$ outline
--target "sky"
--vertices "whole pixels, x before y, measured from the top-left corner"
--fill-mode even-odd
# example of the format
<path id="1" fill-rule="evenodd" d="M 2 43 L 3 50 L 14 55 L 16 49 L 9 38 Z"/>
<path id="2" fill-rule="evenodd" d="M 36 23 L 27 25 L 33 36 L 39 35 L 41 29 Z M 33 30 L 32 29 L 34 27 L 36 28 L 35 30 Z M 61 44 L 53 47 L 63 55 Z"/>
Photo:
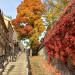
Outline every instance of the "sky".
<path id="1" fill-rule="evenodd" d="M 0 8 L 3 12 L 3 14 L 7 16 L 11 16 L 13 18 L 17 17 L 16 16 L 16 7 L 20 4 L 22 0 L 0 0 Z M 41 39 L 43 36 L 42 37 L 43 33 L 42 33 L 39 39 Z M 41 1 L 45 1 L 47 0 L 43 0 Z"/>
<path id="2" fill-rule="evenodd" d="M 16 17 L 16 7 L 20 4 L 22 0 L 0 0 L 0 9 L 3 11 L 4 15 L 8 16 L 12 16 L 10 17 L 14 18 Z M 44 1 L 48 1 L 46 0 L 41 0 Z"/>
<path id="3" fill-rule="evenodd" d="M 0 9 L 3 11 L 4 15 L 8 16 L 12 16 L 10 17 L 14 18 L 16 17 L 16 7 L 20 4 L 22 0 L 0 0 Z"/>

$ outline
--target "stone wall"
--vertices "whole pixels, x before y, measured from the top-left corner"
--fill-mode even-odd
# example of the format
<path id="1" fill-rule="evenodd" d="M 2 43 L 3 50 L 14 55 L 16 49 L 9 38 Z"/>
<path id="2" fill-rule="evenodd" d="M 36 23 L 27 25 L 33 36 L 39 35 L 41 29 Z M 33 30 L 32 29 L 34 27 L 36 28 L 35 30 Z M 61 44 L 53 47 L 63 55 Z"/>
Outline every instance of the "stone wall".
<path id="1" fill-rule="evenodd" d="M 38 54 L 41 56 L 43 56 L 41 57 L 45 60 L 49 59 L 47 57 L 47 55 L 44 45 L 40 50 Z"/>

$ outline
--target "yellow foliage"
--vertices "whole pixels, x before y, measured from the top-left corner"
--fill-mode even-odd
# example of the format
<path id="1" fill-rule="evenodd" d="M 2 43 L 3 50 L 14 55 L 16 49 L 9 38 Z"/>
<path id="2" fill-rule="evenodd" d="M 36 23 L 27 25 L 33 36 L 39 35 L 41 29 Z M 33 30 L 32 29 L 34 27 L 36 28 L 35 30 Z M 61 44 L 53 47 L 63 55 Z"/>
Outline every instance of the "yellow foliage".
<path id="1" fill-rule="evenodd" d="M 34 22 L 35 29 L 37 27 L 39 33 L 42 33 L 45 29 L 45 27 L 41 19 L 39 19 Z"/>
<path id="2" fill-rule="evenodd" d="M 38 45 L 39 43 L 38 38 L 41 33 L 45 30 L 45 26 L 44 26 L 42 21 L 41 18 L 42 15 L 45 9 L 44 10 L 44 6 L 41 2 L 41 0 L 23 0 L 19 6 L 17 8 L 17 15 L 15 21 L 12 22 L 17 25 L 14 26 L 19 29 L 17 29 L 17 33 L 18 31 L 22 36 L 25 35 L 26 36 L 27 35 L 30 40 L 35 42 L 32 42 L 35 44 L 37 40 Z M 26 24 L 27 25 L 23 27 L 21 26 L 20 25 L 22 24 Z M 31 29 L 30 31 L 30 27 L 32 27 Z M 20 28 L 18 28 L 19 26 Z"/>
<path id="3" fill-rule="evenodd" d="M 48 19 L 52 18 L 54 15 L 54 13 L 48 13 L 47 16 Z"/>
<path id="4" fill-rule="evenodd" d="M 52 25 L 59 17 L 63 11 L 62 11 L 65 5 L 63 4 L 67 4 L 68 1 L 66 0 L 55 0 L 55 2 L 52 0 L 48 0 L 48 4 L 46 6 L 50 7 L 46 13 L 46 19 L 49 24 L 47 25 Z"/>

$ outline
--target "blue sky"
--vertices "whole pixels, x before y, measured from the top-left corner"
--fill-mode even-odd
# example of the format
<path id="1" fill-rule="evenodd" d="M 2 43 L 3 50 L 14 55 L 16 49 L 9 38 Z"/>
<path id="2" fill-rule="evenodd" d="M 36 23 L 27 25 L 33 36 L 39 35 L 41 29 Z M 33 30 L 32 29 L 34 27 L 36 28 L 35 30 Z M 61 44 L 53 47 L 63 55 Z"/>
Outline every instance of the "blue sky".
<path id="1" fill-rule="evenodd" d="M 16 7 L 20 4 L 22 0 L 0 0 L 0 8 L 3 12 L 4 14 L 8 16 L 12 16 L 12 18 L 15 18 L 16 16 Z"/>

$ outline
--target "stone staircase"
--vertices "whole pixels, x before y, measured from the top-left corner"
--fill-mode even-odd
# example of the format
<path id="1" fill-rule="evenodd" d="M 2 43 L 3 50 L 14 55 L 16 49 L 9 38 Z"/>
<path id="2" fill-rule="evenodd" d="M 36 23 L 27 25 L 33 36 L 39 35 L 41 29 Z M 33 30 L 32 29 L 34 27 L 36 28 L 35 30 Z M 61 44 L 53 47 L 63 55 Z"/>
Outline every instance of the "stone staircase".
<path id="1" fill-rule="evenodd" d="M 38 63 L 37 57 L 35 61 L 32 61 L 36 58 L 34 57 L 32 57 L 31 60 L 31 67 L 32 75 L 47 75 L 43 72 L 45 71 L 41 68 L 39 61 Z"/>
<path id="2" fill-rule="evenodd" d="M 16 61 L 17 62 L 9 62 L 9 63 L 6 67 L 4 71 L 3 71 L 1 75 L 26 75 L 26 65 L 25 65 L 26 63 L 25 58 L 26 60 L 25 56 L 25 53 L 21 53 L 20 57 L 19 55 L 18 57 Z"/>

